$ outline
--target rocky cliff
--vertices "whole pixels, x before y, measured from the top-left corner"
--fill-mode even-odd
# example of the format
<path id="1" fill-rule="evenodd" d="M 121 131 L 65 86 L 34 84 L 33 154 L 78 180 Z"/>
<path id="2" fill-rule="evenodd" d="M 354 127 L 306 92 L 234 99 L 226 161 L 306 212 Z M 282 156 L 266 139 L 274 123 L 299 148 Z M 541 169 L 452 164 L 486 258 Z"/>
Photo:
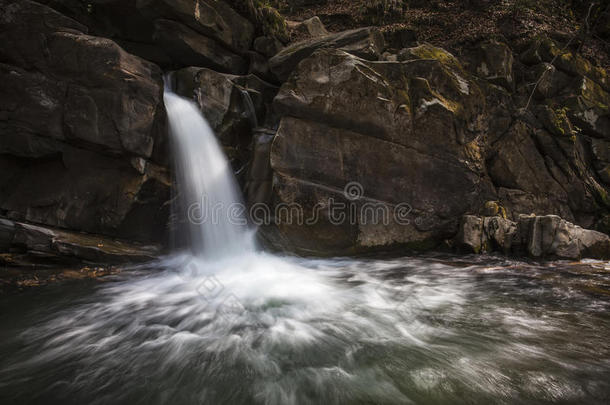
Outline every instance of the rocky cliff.
<path id="1" fill-rule="evenodd" d="M 550 30 L 513 41 L 501 36 L 471 40 L 456 53 L 423 41 L 413 29 L 364 27 L 329 32 L 317 17 L 288 22 L 265 1 L 161 0 L 52 0 L 30 1 L 0 0 L 0 215 L 13 224 L 28 223 L 61 231 L 138 243 L 166 244 L 170 220 L 171 174 L 161 73 L 171 71 L 176 92 L 194 99 L 212 125 L 232 161 L 251 207 L 265 206 L 268 217 L 260 223 L 262 239 L 283 249 L 316 254 L 356 253 L 374 250 L 435 248 L 441 246 L 478 251 L 506 248 L 501 243 L 481 242 L 486 230 L 467 214 L 520 224 L 524 215 L 555 215 L 571 225 L 557 225 L 575 241 L 588 240 L 577 229 L 595 229 L 599 243 L 582 242 L 567 255 L 546 247 L 539 256 L 606 256 L 610 229 L 610 81 L 608 71 L 570 45 L 570 37 Z M 2 247 L 9 252 L 38 250 L 6 230 Z M 338 222 L 328 204 L 335 204 L 346 216 Z M 52 242 L 46 253 L 60 253 Z M 474 247 L 468 240 L 475 240 L 486 248 Z"/>

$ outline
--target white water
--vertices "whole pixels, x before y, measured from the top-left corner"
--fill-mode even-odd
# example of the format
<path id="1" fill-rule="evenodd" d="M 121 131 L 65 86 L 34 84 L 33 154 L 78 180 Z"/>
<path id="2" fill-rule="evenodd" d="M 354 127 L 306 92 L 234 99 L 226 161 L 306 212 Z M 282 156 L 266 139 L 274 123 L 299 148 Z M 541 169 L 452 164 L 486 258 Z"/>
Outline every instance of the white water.
<path id="1" fill-rule="evenodd" d="M 245 208 L 231 167 L 211 128 L 202 116 L 195 103 L 179 96 L 166 89 L 164 96 L 170 126 L 179 194 L 181 217 L 186 215 L 191 249 L 194 254 L 209 259 L 215 259 L 248 253 L 254 250 L 253 232 L 249 231 L 244 214 Z"/>

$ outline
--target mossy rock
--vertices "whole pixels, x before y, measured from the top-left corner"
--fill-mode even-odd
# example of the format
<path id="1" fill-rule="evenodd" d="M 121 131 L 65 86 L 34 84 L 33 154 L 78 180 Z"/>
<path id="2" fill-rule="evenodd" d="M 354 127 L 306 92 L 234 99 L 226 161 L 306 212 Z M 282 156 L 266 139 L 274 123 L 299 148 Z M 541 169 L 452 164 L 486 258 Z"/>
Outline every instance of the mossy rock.
<path id="1" fill-rule="evenodd" d="M 261 21 L 262 25 L 263 33 L 268 36 L 275 38 L 283 43 L 287 43 L 289 40 L 289 35 L 286 22 L 284 18 L 274 7 L 265 6 L 260 8 Z"/>
<path id="2" fill-rule="evenodd" d="M 499 201 L 488 201 L 483 205 L 482 212 L 483 216 L 491 217 L 498 216 L 504 218 L 502 219 L 507 219 L 507 213 L 506 208 L 500 205 Z"/>
<path id="3" fill-rule="evenodd" d="M 245 15 L 253 22 L 257 25 L 257 30 L 264 35 L 275 38 L 283 43 L 289 42 L 289 35 L 286 21 L 269 0 L 236 0 L 231 4 L 236 10 Z"/>
<path id="4" fill-rule="evenodd" d="M 425 43 L 416 47 L 409 48 L 401 52 L 400 59 L 402 60 L 417 59 L 434 59 L 439 61 L 443 64 L 452 68 L 456 69 L 460 72 L 465 71 L 457 59 L 452 54 L 441 48 L 436 47 L 427 43 Z"/>
<path id="5" fill-rule="evenodd" d="M 553 134 L 560 137 L 570 137 L 574 134 L 574 130 L 570 121 L 567 115 L 568 108 L 556 108 L 554 109 L 545 105 L 541 105 L 536 108 L 536 114 L 547 130 Z"/>

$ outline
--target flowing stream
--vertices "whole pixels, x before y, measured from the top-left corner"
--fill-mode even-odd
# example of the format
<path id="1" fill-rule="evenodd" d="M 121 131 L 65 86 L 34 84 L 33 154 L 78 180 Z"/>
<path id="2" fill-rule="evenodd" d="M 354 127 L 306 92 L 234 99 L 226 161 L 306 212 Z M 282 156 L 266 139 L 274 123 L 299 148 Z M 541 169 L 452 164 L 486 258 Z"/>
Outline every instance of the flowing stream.
<path id="1" fill-rule="evenodd" d="M 0 297 L 0 403 L 67 404 L 472 404 L 609 403 L 610 397 L 610 265 L 602 262 L 575 263 L 561 262 L 533 263 L 486 256 L 461 257 L 432 255 L 414 257 L 309 259 L 267 254 L 256 250 L 251 231 L 239 213 L 229 212 L 241 199 L 227 161 L 210 128 L 191 102 L 167 92 L 165 98 L 172 132 L 182 208 L 195 218 L 186 225 L 190 249 L 150 264 L 134 267 L 99 281 L 80 281 Z M 217 210 L 216 219 L 205 215 Z"/>

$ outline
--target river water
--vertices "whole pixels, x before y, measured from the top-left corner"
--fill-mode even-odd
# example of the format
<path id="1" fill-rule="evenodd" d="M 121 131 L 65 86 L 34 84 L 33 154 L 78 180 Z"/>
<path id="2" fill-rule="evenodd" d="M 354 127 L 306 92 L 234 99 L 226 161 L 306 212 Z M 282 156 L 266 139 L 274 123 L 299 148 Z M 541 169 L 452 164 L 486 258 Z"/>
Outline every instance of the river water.
<path id="1" fill-rule="evenodd" d="M 361 404 L 609 403 L 610 394 L 610 264 L 597 262 L 574 264 L 564 262 L 528 263 L 485 256 L 473 257 L 432 256 L 372 259 L 308 259 L 253 253 L 231 259 L 210 262 L 184 254 L 97 281 L 80 281 L 0 297 L 0 403 L 151 404 Z"/>

